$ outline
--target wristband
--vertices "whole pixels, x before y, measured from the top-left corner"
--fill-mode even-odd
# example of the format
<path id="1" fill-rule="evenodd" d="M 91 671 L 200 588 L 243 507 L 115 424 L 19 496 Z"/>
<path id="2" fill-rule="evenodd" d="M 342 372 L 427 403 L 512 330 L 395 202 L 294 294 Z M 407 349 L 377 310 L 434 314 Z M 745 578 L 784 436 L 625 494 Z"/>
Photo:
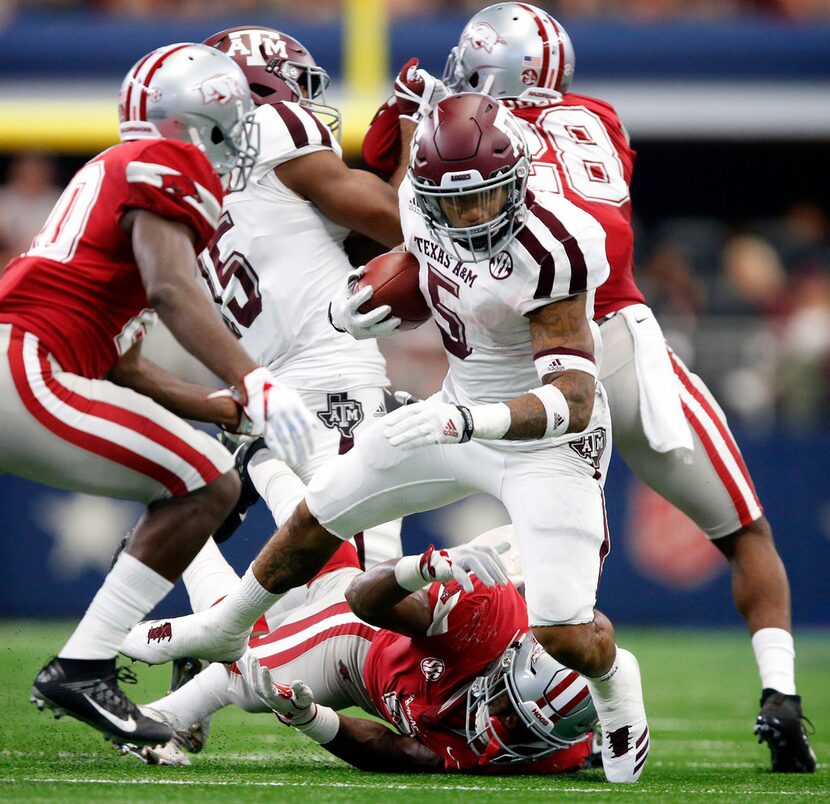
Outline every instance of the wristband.
<path id="1" fill-rule="evenodd" d="M 331 708 L 315 704 L 316 708 L 316 713 L 312 720 L 300 725 L 296 725 L 295 728 L 317 743 L 323 745 L 334 739 L 338 732 L 340 727 L 340 720 L 338 714 Z"/>
<path id="2" fill-rule="evenodd" d="M 473 438 L 488 440 L 502 439 L 509 429 L 512 421 L 510 408 L 504 403 L 495 403 L 473 407 L 470 412 L 473 424 L 472 428 Z"/>
<path id="3" fill-rule="evenodd" d="M 409 592 L 413 592 L 423 588 L 431 582 L 426 580 L 421 572 L 421 566 L 423 558 L 427 554 L 405 556 L 398 560 L 394 568 L 395 579 L 399 586 Z M 429 553 L 433 548 L 427 551 Z"/>
<path id="4" fill-rule="evenodd" d="M 561 436 L 567 432 L 570 419 L 570 413 L 567 401 L 561 391 L 554 385 L 548 384 L 536 389 L 532 389 L 528 392 L 538 397 L 544 406 L 547 418 L 546 429 L 543 437 Z"/>
<path id="5" fill-rule="evenodd" d="M 534 356 L 534 364 L 540 379 L 544 380 L 545 376 L 552 374 L 557 375 L 563 372 L 573 370 L 584 372 L 596 379 L 597 373 L 595 361 L 592 354 L 576 350 L 558 348 L 541 351 Z"/>

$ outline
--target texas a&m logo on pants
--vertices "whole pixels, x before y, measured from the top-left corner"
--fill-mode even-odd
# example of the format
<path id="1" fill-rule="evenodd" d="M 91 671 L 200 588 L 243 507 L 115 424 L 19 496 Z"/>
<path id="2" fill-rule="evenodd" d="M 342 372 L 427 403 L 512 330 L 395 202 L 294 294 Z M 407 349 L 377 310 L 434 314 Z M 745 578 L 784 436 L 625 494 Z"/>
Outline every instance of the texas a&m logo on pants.
<path id="1" fill-rule="evenodd" d="M 317 416 L 328 429 L 337 429 L 344 438 L 353 438 L 354 428 L 364 420 L 363 406 L 360 401 L 348 398 L 347 393 L 343 392 L 327 394 L 328 409 L 324 411 L 318 411 Z"/>
<path id="2" fill-rule="evenodd" d="M 607 443 L 607 437 L 605 428 L 600 427 L 569 443 L 569 447 L 578 455 L 591 463 L 596 471 L 599 471 L 601 459 Z"/>

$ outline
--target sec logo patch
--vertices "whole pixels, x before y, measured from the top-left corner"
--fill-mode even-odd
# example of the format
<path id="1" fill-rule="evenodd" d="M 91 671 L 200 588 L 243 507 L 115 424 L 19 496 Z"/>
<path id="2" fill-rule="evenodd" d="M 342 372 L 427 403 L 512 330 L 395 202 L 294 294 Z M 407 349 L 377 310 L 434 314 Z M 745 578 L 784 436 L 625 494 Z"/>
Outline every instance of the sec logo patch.
<path id="1" fill-rule="evenodd" d="M 494 279 L 501 280 L 505 279 L 511 275 L 513 270 L 513 263 L 512 258 L 509 252 L 503 252 L 490 259 L 489 268 L 491 275 Z"/>
<path id="2" fill-rule="evenodd" d="M 427 657 L 421 660 L 420 667 L 422 672 L 427 681 L 437 681 L 441 676 L 445 669 L 445 664 L 443 660 L 433 657 Z"/>

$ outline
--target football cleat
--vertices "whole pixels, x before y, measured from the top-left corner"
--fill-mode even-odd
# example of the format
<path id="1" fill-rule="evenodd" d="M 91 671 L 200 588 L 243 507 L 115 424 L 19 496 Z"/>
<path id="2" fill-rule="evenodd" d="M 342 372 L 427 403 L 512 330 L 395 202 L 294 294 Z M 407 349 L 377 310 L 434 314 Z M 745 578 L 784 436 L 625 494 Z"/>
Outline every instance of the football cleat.
<path id="1" fill-rule="evenodd" d="M 237 447 L 234 453 L 234 464 L 241 481 L 241 490 L 239 498 L 235 506 L 213 534 L 214 541 L 218 544 L 228 540 L 242 524 L 247 514 L 248 509 L 258 501 L 260 497 L 248 473 L 248 464 L 253 456 L 260 450 L 267 448 L 264 439 L 260 437 L 252 440 L 246 441 Z"/>
<path id="2" fill-rule="evenodd" d="M 167 743 L 173 733 L 169 726 L 145 715 L 127 697 L 118 685 L 118 680 L 135 684 L 135 675 L 127 668 L 115 668 L 115 660 L 68 660 L 55 657 L 40 670 L 32 688 L 31 701 L 42 711 L 45 707 L 53 710 L 55 718 L 67 714 L 101 731 L 107 739 L 117 743 L 128 741 L 136 745 L 155 745 Z"/>
<path id="3" fill-rule="evenodd" d="M 143 621 L 132 628 L 120 648 L 121 653 L 132 659 L 154 665 L 186 657 L 197 657 L 210 661 L 230 663 L 239 658 L 246 650 L 251 629 L 236 633 L 230 633 L 221 626 L 222 602 L 203 612 L 165 620 Z"/>
<path id="4" fill-rule="evenodd" d="M 643 699 L 639 665 L 635 656 L 627 650 L 617 648 L 616 696 L 614 717 L 611 724 L 603 723 L 601 752 L 602 764 L 607 781 L 617 783 L 633 783 L 638 780 L 646 763 L 650 747 L 650 739 Z M 600 712 L 601 721 L 604 715 Z"/>
<path id="5" fill-rule="evenodd" d="M 633 783 L 639 779 L 648 756 L 650 745 L 648 726 L 644 719 L 630 725 L 626 725 L 608 732 L 603 732 L 602 738 L 601 765 L 609 782 L 624 783 Z"/>
<path id="6" fill-rule="evenodd" d="M 150 718 L 169 726 L 173 734 L 170 740 L 163 745 L 149 746 L 139 746 L 132 743 L 115 744 L 122 755 L 132 755 L 147 765 L 180 766 L 188 766 L 192 763 L 187 753 L 199 753 L 204 747 L 208 737 L 211 718 L 209 717 L 187 727 L 176 721 L 167 713 L 143 705 L 140 710 Z"/>
<path id="7" fill-rule="evenodd" d="M 816 756 L 809 743 L 807 734 L 802 721 L 807 722 L 812 728 L 812 723 L 803 715 L 800 696 L 783 694 L 771 689 L 765 689 L 762 694 L 760 711 L 754 729 L 760 743 L 765 742 L 769 745 L 771 753 L 772 773 L 814 773 L 817 765 Z"/>

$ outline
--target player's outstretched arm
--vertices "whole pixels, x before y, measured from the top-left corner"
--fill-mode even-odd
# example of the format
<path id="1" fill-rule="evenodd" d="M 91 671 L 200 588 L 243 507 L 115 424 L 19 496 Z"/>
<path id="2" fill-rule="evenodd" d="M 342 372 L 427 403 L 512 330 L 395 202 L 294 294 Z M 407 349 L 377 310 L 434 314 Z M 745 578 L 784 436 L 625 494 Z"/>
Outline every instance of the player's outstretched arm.
<path id="1" fill-rule="evenodd" d="M 182 418 L 213 423 L 233 432 L 239 424 L 241 407 L 230 397 L 210 397 L 214 389 L 182 380 L 141 355 L 141 340 L 124 354 L 107 375 L 107 379 L 116 384 L 129 388 L 147 396 Z"/>
<path id="2" fill-rule="evenodd" d="M 199 283 L 193 233 L 186 225 L 164 219 L 146 210 L 132 210 L 122 218 L 122 225 L 131 230 L 133 250 L 149 302 L 180 344 L 210 370 L 228 384 L 241 387 L 244 376 L 257 367 L 256 363 L 248 356 L 225 326 Z"/>
<path id="3" fill-rule="evenodd" d="M 255 693 L 275 714 L 281 722 L 293 726 L 334 755 L 362 770 L 394 772 L 434 772 L 443 770 L 443 764 L 439 757 L 412 738 L 397 734 L 378 722 L 341 715 L 330 708 L 316 703 L 310 688 L 302 680 L 295 680 L 289 684 L 275 680 L 270 669 L 260 665 L 258 659 L 249 650 L 237 662 L 237 666 L 245 681 Z"/>
<path id="4" fill-rule="evenodd" d="M 444 763 L 438 755 L 412 737 L 397 734 L 385 725 L 375 721 L 338 714 L 340 725 L 335 738 L 321 746 L 334 755 L 360 770 L 376 772 L 414 773 L 419 772 L 437 773 L 445 770 Z"/>
<path id="5" fill-rule="evenodd" d="M 349 168 L 335 153 L 329 150 L 321 150 L 301 156 L 279 165 L 275 170 L 280 180 L 290 189 L 312 203 L 328 218 L 351 230 L 367 236 L 389 247 L 397 246 L 403 239 L 400 223 L 397 194 L 394 188 L 369 172 Z"/>

